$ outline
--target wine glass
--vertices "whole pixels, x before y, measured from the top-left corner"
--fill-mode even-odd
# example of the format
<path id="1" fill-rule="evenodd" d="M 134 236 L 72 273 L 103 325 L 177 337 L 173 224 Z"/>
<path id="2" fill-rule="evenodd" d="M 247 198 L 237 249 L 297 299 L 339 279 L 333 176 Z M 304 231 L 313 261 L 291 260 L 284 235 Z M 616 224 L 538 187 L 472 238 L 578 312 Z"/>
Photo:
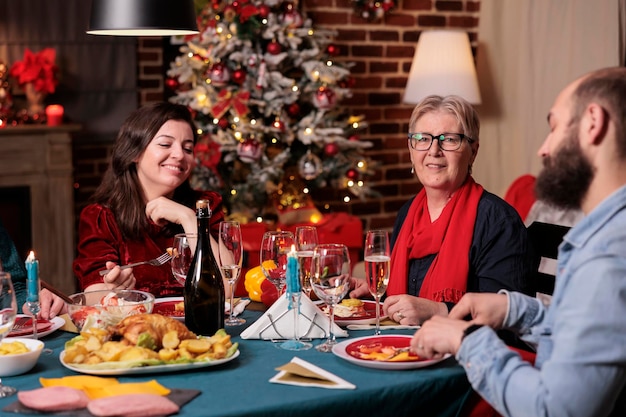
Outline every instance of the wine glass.
<path id="1" fill-rule="evenodd" d="M 172 272 L 175 278 L 181 285 L 185 284 L 187 274 L 194 256 L 197 239 L 197 233 L 182 233 L 180 234 L 176 234 L 173 241 L 171 265 Z"/>
<path id="2" fill-rule="evenodd" d="M 218 242 L 219 250 L 220 266 L 223 276 L 228 282 L 230 286 L 230 311 L 229 316 L 225 321 L 225 326 L 236 326 L 245 323 L 245 319 L 234 316 L 234 300 L 235 284 L 237 283 L 240 273 L 243 259 L 242 236 L 240 224 L 236 221 L 222 221 L 219 227 L 219 238 Z"/>
<path id="3" fill-rule="evenodd" d="M 348 249 L 345 245 L 339 244 L 321 244 L 316 247 L 314 251 L 313 262 L 313 273 L 311 277 L 311 283 L 313 290 L 318 297 L 328 305 L 330 326 L 328 339 L 322 344 L 315 346 L 317 350 L 323 352 L 331 352 L 333 347 L 336 343 L 336 339 L 333 331 L 334 325 L 334 311 L 335 305 L 348 293 L 350 286 L 350 259 Z"/>
<path id="4" fill-rule="evenodd" d="M 318 243 L 317 229 L 313 226 L 298 226 L 295 234 L 297 255 L 299 264 L 301 284 L 303 291 L 309 298 L 312 290 L 310 281 L 311 277 L 311 271 L 313 252 Z"/>
<path id="5" fill-rule="evenodd" d="M 364 254 L 365 268 L 365 275 L 369 290 L 376 302 L 376 322 L 375 335 L 380 335 L 380 299 L 385 292 L 389 281 L 390 256 L 389 239 L 388 232 L 383 230 L 372 230 L 367 232 L 365 242 Z"/>
<path id="6" fill-rule="evenodd" d="M 276 286 L 279 296 L 283 294 L 286 283 L 286 276 L 288 260 L 288 254 L 295 243 L 293 232 L 283 231 L 269 231 L 264 233 L 262 240 L 260 252 L 261 269 L 268 280 Z"/>
<path id="7" fill-rule="evenodd" d="M 0 343 L 8 333 L 9 334 L 14 325 L 17 311 L 17 304 L 10 274 L 0 270 Z M 10 396 L 16 393 L 17 390 L 15 388 L 3 385 L 0 380 L 0 398 Z"/>

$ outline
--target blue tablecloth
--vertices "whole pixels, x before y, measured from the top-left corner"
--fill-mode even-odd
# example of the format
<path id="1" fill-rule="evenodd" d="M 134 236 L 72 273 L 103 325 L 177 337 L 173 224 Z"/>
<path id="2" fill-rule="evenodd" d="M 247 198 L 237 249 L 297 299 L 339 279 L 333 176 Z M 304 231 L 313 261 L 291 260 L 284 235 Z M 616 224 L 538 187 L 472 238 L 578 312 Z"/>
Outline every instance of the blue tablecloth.
<path id="1" fill-rule="evenodd" d="M 183 407 L 178 415 L 185 416 L 297 416 L 301 415 L 354 417 L 377 416 L 457 416 L 471 390 L 463 369 L 451 358 L 431 367 L 411 370 L 391 371 L 367 368 L 352 364 L 330 353 L 321 353 L 314 349 L 297 352 L 286 351 L 278 348 L 270 341 L 242 340 L 238 335 L 247 325 L 226 328 L 235 341 L 240 343 L 240 356 L 232 361 L 219 366 L 177 373 L 166 373 L 117 377 L 122 382 L 156 380 L 168 388 L 199 389 L 203 393 Z M 289 362 L 295 355 L 341 377 L 357 386 L 356 390 L 335 390 L 268 383 L 277 372 L 275 368 Z M 1 378 L 4 383 L 22 390 L 40 388 L 39 377 L 56 378 L 76 374 L 60 365 L 59 356 L 66 341 L 76 335 L 66 332 L 58 331 L 43 339 L 47 348 L 52 349 L 54 353 L 42 355 L 34 369 L 24 375 Z M 249 325 L 260 316 L 260 312 L 246 310 L 243 315 Z M 0 399 L 0 410 L 18 399 L 14 396 Z M 368 336 L 373 331 L 350 331 L 350 337 Z M 382 334 L 411 334 L 411 331 L 388 330 Z M 313 344 L 322 343 L 316 339 Z"/>

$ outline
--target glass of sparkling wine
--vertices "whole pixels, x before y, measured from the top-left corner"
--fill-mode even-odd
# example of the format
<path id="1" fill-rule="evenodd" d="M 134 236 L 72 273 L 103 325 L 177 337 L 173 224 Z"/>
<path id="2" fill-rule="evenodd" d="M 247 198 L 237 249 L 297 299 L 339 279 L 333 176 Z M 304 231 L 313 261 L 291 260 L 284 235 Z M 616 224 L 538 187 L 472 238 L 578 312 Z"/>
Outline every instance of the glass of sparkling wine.
<path id="1" fill-rule="evenodd" d="M 0 342 L 7 335 L 8 335 L 14 326 L 17 310 L 17 304 L 10 274 L 0 269 Z M 10 396 L 16 393 L 16 389 L 12 387 L 3 385 L 0 380 L 0 398 Z"/>
<path id="2" fill-rule="evenodd" d="M 180 284 L 184 286 L 186 278 L 188 272 L 195 252 L 195 248 L 197 240 L 197 234 L 193 233 L 183 233 L 179 234 L 176 234 L 173 241 L 172 252 L 172 258 L 170 262 L 173 275 Z"/>
<path id="3" fill-rule="evenodd" d="M 225 321 L 225 326 L 236 326 L 245 323 L 245 319 L 239 318 L 234 316 L 234 300 L 235 284 L 237 283 L 241 269 L 243 256 L 242 239 L 242 235 L 239 222 L 233 221 L 225 221 L 220 223 L 218 244 L 219 248 L 220 268 L 221 268 L 223 277 L 227 280 L 230 286 L 230 312 L 229 316 Z"/>
<path id="4" fill-rule="evenodd" d="M 370 292 L 375 299 L 376 303 L 376 324 L 375 335 L 380 335 L 380 300 L 382 296 L 386 291 L 389 279 L 390 257 L 390 249 L 388 232 L 383 230 L 372 230 L 367 232 L 365 242 L 364 255 L 366 278 Z"/>
<path id="5" fill-rule="evenodd" d="M 300 226 L 296 228 L 295 238 L 296 240 L 296 247 L 299 266 L 301 283 L 303 292 L 310 298 L 312 289 L 310 279 L 311 281 L 311 274 L 312 260 L 315 247 L 318 245 L 318 237 L 316 227 L 312 226 Z"/>

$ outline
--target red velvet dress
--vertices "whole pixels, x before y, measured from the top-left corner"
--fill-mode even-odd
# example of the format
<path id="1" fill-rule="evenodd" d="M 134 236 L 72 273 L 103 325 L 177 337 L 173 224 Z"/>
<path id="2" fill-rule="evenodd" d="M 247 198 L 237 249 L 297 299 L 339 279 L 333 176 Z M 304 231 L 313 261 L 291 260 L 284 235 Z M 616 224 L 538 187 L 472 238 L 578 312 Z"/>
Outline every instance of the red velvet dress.
<path id="1" fill-rule="evenodd" d="M 98 272 L 105 268 L 106 261 L 111 261 L 121 265 L 153 259 L 164 253 L 167 248 L 172 246 L 173 236 L 167 236 L 159 225 L 152 224 L 145 238 L 139 241 L 125 240 L 122 235 L 110 209 L 98 204 L 93 204 L 84 208 L 80 216 L 77 256 L 73 263 L 73 271 L 79 282 L 81 289 L 104 281 Z M 136 279 L 136 289 L 152 293 L 156 297 L 177 296 L 182 295 L 182 286 L 174 279 L 169 262 L 158 267 L 147 265 L 143 265 L 133 268 L 133 273 Z M 222 199 L 218 193 L 208 191 L 199 193 L 198 198 L 207 198 L 211 203 L 212 214 L 211 221 L 211 234 L 217 239 L 219 228 L 219 224 L 224 218 L 222 210 Z"/>

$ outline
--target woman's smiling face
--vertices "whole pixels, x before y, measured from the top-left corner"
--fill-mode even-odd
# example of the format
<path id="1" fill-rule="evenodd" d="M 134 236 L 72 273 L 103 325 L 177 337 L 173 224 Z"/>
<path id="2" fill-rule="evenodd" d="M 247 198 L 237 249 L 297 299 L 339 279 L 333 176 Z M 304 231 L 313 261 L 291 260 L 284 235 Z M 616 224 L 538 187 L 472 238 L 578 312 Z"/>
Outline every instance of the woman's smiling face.
<path id="1" fill-rule="evenodd" d="M 176 120 L 170 120 L 163 124 L 136 162 L 138 177 L 148 201 L 160 196 L 171 196 L 175 189 L 183 183 L 189 176 L 194 164 L 194 137 L 191 128 L 187 122 Z"/>
<path id="2" fill-rule="evenodd" d="M 463 138 L 460 148 L 455 151 L 444 151 L 440 149 L 438 141 L 434 140 L 429 149 L 424 151 L 413 150 L 409 145 L 411 159 L 418 178 L 427 191 L 430 190 L 446 191 L 452 194 L 463 184 L 469 172 L 469 168 L 474 161 L 478 148 L 478 141 L 471 144 Z M 424 114 L 411 127 L 410 132 L 418 132 L 436 135 L 443 133 L 464 133 L 459 122 L 454 115 L 442 110 L 436 110 Z"/>

